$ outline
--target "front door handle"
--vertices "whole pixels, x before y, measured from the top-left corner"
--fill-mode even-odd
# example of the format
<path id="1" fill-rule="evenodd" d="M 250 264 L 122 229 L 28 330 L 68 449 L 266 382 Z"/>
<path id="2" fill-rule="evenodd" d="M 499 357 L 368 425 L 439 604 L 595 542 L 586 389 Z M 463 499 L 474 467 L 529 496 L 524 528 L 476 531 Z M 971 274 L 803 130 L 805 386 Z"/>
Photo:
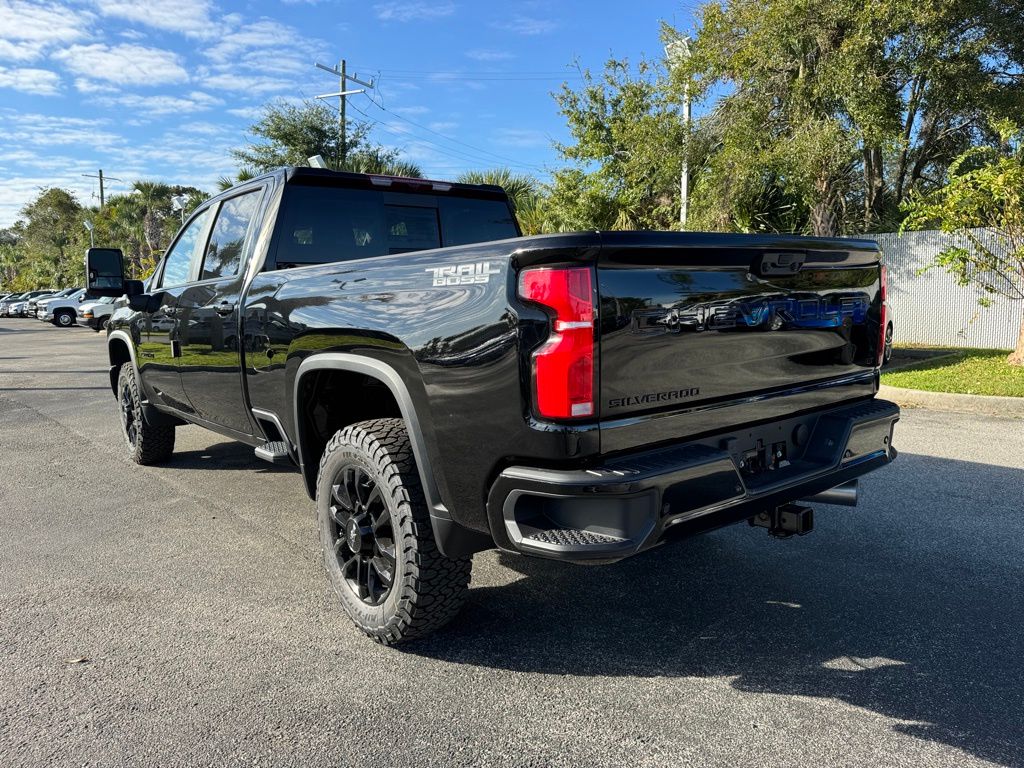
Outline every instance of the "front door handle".
<path id="1" fill-rule="evenodd" d="M 235 308 L 235 304 L 225 301 L 224 301 L 215 306 L 215 310 L 219 315 L 224 316 L 231 314 Z"/>

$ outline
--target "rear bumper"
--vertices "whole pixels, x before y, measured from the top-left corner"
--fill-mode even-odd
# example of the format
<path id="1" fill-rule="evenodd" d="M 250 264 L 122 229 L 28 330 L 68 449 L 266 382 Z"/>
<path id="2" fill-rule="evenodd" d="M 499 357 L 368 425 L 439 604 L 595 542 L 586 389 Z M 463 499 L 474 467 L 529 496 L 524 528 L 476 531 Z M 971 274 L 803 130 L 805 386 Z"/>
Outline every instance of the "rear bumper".
<path id="1" fill-rule="evenodd" d="M 813 496 L 887 464 L 897 456 L 892 444 L 893 427 L 899 416 L 899 407 L 887 401 L 871 400 L 798 417 L 782 419 L 688 443 L 619 456 L 595 467 L 567 470 L 514 466 L 504 469 L 493 485 L 488 496 L 488 514 L 495 541 L 503 548 L 532 555 L 574 561 L 621 559 L 657 545 L 671 534 L 697 532 L 737 522 L 786 503 Z"/>

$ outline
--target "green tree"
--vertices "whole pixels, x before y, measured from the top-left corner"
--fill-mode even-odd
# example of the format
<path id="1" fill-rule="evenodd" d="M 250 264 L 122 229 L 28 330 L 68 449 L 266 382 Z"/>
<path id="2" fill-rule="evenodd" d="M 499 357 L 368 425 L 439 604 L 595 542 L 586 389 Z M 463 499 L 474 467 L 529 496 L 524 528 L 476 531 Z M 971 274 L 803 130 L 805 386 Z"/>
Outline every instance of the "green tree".
<path id="1" fill-rule="evenodd" d="M 583 69 L 583 85 L 577 91 L 565 84 L 554 96 L 561 113 L 565 116 L 574 143 L 555 145 L 567 167 L 554 173 L 548 202 L 548 219 L 558 230 L 601 228 L 638 229 L 666 229 L 677 226 L 679 199 L 678 181 L 685 130 L 662 67 L 642 60 L 634 70 L 628 61 L 611 59 L 599 77 Z"/>
<path id="2" fill-rule="evenodd" d="M 128 273 L 137 278 L 144 278 L 152 272 L 181 225 L 183 212 L 174 210 L 172 198 L 181 196 L 185 199 L 184 218 L 209 195 L 192 186 L 170 185 L 159 182 L 141 180 L 132 183 L 132 192 L 109 197 L 103 210 L 95 209 L 90 213 L 95 229 L 96 245 L 107 245 L 120 248 L 124 254 Z"/>
<path id="3" fill-rule="evenodd" d="M 88 234 L 84 227 L 84 210 L 72 193 L 61 188 L 47 188 L 22 209 L 21 236 L 14 245 L 20 253 L 19 270 L 22 278 L 34 285 L 51 285 L 55 287 L 65 287 L 81 283 L 84 278 L 83 256 L 88 240 Z"/>
<path id="4" fill-rule="evenodd" d="M 368 125 L 354 121 L 347 120 L 345 162 L 340 161 L 340 140 L 337 114 L 324 103 L 316 100 L 306 100 L 297 105 L 281 101 L 265 105 L 261 118 L 248 129 L 255 139 L 249 145 L 231 152 L 242 168 L 238 178 L 239 182 L 281 166 L 306 166 L 310 157 L 320 155 L 331 169 L 336 170 L 413 177 L 422 177 L 422 170 L 415 164 L 401 159 L 399 151 L 371 143 L 368 139 Z"/>
<path id="5" fill-rule="evenodd" d="M 689 55 L 673 69 L 674 100 L 688 94 L 709 109 L 696 124 L 686 153 L 695 172 L 691 208 L 695 225 L 717 228 L 759 222 L 768 228 L 790 225 L 796 230 L 825 235 L 892 227 L 899 220 L 901 204 L 912 194 L 936 188 L 952 160 L 971 146 L 994 143 L 989 119 L 1019 114 L 1024 106 L 1024 46 L 1021 42 L 1022 4 L 1017 0 L 999 4 L 984 0 L 805 0 L 731 0 L 703 5 Z M 779 222 L 764 205 L 777 198 L 786 199 L 789 213 Z M 664 27 L 665 40 L 677 39 L 679 31 Z"/>
<path id="6" fill-rule="evenodd" d="M 993 295 L 1024 304 L 1024 133 L 1004 122 L 1000 131 L 1003 142 L 1001 148 L 979 147 L 968 150 L 951 164 L 945 186 L 926 194 L 915 196 L 905 207 L 907 217 L 904 223 L 906 228 L 922 229 L 936 227 L 944 232 L 957 234 L 962 245 L 949 246 L 939 253 L 931 266 L 946 269 L 962 286 L 975 285 L 983 291 L 982 304 L 988 306 Z M 1024 312 L 1015 350 L 1009 358 L 1010 364 L 1024 366 Z"/>
<path id="7" fill-rule="evenodd" d="M 456 180 L 461 183 L 479 185 L 492 185 L 501 187 L 509 197 L 514 209 L 518 210 L 529 205 L 533 199 L 539 194 L 539 186 L 537 181 L 531 176 L 523 174 L 516 174 L 508 168 L 502 168 L 468 171 L 460 174 Z"/>
<path id="8" fill-rule="evenodd" d="M 0 293 L 28 290 L 28 286 L 22 277 L 23 273 L 22 265 L 23 255 L 18 246 L 24 235 L 24 223 L 20 221 L 8 228 L 0 229 Z"/>

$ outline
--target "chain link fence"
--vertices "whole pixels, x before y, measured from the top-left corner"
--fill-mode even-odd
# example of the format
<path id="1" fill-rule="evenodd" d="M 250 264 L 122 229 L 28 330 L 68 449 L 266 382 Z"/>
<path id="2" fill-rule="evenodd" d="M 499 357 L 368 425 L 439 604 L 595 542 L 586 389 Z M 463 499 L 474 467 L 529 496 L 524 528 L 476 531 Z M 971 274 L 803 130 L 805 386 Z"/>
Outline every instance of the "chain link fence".
<path id="1" fill-rule="evenodd" d="M 959 286 L 954 278 L 939 266 L 922 273 L 940 251 L 951 245 L 966 246 L 965 238 L 937 231 L 917 231 L 913 232 L 866 235 L 878 242 L 885 254 L 889 289 L 889 302 L 894 314 L 894 338 L 896 344 L 915 344 L 954 347 L 1013 349 L 1018 336 L 1024 304 L 993 295 L 993 306 L 983 308 L 977 301 L 985 294 L 977 288 Z"/>

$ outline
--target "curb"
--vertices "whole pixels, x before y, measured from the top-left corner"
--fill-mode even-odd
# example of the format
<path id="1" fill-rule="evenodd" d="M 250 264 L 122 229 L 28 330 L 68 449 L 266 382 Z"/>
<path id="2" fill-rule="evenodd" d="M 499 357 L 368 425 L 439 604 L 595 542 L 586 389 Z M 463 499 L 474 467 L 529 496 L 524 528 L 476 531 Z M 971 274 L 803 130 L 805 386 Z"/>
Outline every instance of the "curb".
<path id="1" fill-rule="evenodd" d="M 902 407 L 922 408 L 934 410 L 981 414 L 1024 419 L 1024 397 L 990 396 L 937 392 L 895 387 L 882 384 L 879 388 L 878 397 L 894 402 Z"/>

